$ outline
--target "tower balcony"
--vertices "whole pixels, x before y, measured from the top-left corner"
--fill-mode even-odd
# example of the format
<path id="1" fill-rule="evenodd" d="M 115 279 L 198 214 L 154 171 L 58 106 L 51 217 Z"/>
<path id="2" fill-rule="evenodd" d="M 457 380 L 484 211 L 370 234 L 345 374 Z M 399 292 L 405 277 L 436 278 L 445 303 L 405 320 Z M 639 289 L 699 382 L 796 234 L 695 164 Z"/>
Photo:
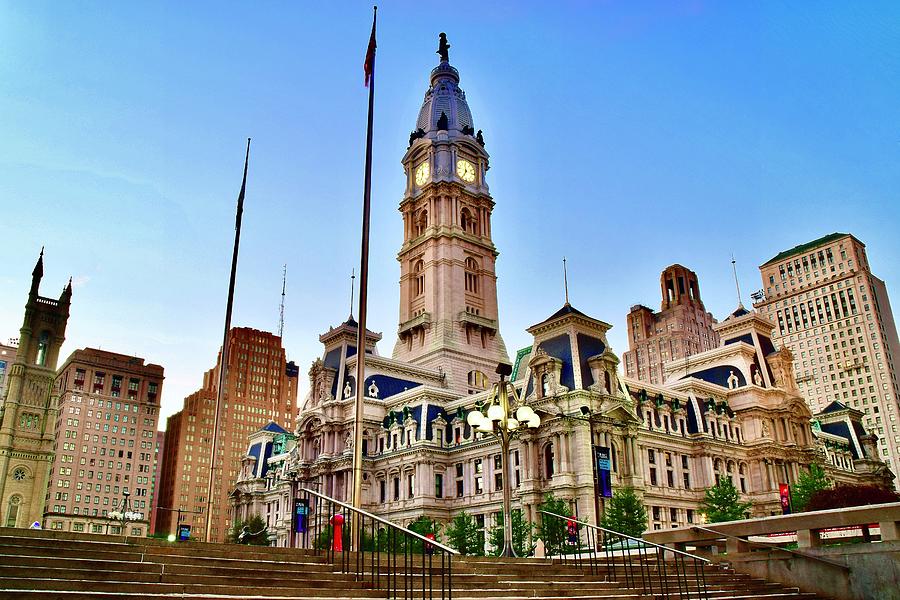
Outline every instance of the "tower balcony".
<path id="1" fill-rule="evenodd" d="M 429 312 L 423 312 L 418 315 L 400 324 L 398 330 L 398 335 L 402 335 L 411 331 L 419 327 L 426 329 L 429 328 L 432 322 L 431 315 Z"/>
<path id="2" fill-rule="evenodd" d="M 480 315 L 477 315 L 467 311 L 461 311 L 458 315 L 458 319 L 463 325 L 477 329 L 484 329 L 496 334 L 498 328 L 498 321 L 495 319 L 490 319 Z"/>

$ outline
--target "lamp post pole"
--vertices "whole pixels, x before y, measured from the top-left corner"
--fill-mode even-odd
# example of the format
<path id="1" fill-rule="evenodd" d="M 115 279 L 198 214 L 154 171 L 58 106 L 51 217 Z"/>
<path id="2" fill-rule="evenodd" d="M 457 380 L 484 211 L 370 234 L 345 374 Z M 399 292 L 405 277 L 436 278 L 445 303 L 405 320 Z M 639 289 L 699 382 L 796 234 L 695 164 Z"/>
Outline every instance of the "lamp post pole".
<path id="1" fill-rule="evenodd" d="M 513 544 L 511 509 L 511 495 L 509 462 L 510 442 L 523 428 L 537 428 L 540 424 L 540 418 L 533 410 L 518 399 L 515 389 L 505 378 L 513 372 L 510 365 L 501 362 L 496 371 L 500 376 L 498 383 L 494 385 L 495 392 L 485 414 L 476 409 L 467 414 L 467 423 L 477 431 L 495 435 L 500 442 L 503 497 L 503 546 L 500 557 L 516 557 Z M 515 414 L 512 416 L 509 398 L 511 393 L 516 400 Z"/>
<path id="2" fill-rule="evenodd" d="M 510 472 L 508 467 L 511 437 L 511 433 L 508 428 L 509 416 L 509 404 L 505 376 L 501 373 L 498 388 L 499 403 L 503 410 L 503 416 L 500 424 L 498 437 L 501 445 L 501 463 L 503 490 L 504 547 L 501 552 L 500 557 L 516 557 L 513 545 L 512 537 Z"/>

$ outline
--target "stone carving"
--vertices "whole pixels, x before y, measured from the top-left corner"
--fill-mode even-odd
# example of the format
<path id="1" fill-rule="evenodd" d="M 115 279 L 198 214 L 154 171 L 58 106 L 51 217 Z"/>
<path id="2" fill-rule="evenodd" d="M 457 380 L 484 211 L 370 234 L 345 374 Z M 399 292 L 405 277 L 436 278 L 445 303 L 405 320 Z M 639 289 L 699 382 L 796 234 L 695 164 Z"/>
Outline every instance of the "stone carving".
<path id="1" fill-rule="evenodd" d="M 733 370 L 729 370 L 729 376 L 727 380 L 728 385 L 729 389 L 736 389 L 739 384 L 739 378 L 735 375 Z"/>
<path id="2" fill-rule="evenodd" d="M 373 378 L 368 388 L 368 396 L 372 398 L 379 398 L 379 390 Z"/>
<path id="3" fill-rule="evenodd" d="M 763 438 L 767 438 L 770 437 L 771 432 L 767 421 L 764 420 L 762 423 L 762 427 L 761 434 Z"/>
<path id="4" fill-rule="evenodd" d="M 754 372 L 753 377 L 754 382 L 757 386 L 762 387 L 763 385 L 763 379 L 759 370 L 760 369 L 756 369 Z"/>
<path id="5" fill-rule="evenodd" d="M 352 389 L 348 380 L 345 384 L 343 391 L 343 396 L 345 399 L 349 398 L 352 394 Z"/>
<path id="6" fill-rule="evenodd" d="M 447 130 L 449 126 L 448 119 L 446 114 L 443 110 L 437 122 L 436 126 L 438 130 Z"/>
<path id="7" fill-rule="evenodd" d="M 443 32 L 439 34 L 439 47 L 436 53 L 439 54 L 441 62 L 449 62 L 449 48 L 451 47 L 447 40 L 446 33 Z"/>
<path id="8" fill-rule="evenodd" d="M 483 147 L 485 146 L 485 141 L 484 139 L 482 130 L 478 130 L 478 131 L 475 137 L 476 137 L 476 141 Z"/>

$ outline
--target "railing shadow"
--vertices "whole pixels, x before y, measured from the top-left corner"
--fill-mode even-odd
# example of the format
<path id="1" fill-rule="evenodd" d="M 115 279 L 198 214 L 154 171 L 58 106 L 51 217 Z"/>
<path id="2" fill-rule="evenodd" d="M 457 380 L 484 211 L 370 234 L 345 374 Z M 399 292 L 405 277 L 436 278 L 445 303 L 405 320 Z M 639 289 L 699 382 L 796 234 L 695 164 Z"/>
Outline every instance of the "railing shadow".
<path id="1" fill-rule="evenodd" d="M 651 596 L 681 600 L 694 599 L 709 600 L 709 595 L 703 566 L 710 563 L 708 559 L 656 544 L 568 517 L 541 510 L 545 518 L 559 519 L 563 523 L 571 538 L 546 545 L 547 556 L 590 572 L 592 576 L 605 576 L 607 580 L 621 583 L 626 587 Z"/>
<path id="2" fill-rule="evenodd" d="M 367 512 L 308 489 L 301 489 L 301 500 L 306 506 L 305 522 L 300 525 L 296 514 L 294 524 L 299 546 L 323 556 L 342 573 L 353 575 L 366 588 L 384 590 L 386 598 L 410 600 L 452 600 L 453 584 L 452 559 L 456 551 L 436 541 Z"/>

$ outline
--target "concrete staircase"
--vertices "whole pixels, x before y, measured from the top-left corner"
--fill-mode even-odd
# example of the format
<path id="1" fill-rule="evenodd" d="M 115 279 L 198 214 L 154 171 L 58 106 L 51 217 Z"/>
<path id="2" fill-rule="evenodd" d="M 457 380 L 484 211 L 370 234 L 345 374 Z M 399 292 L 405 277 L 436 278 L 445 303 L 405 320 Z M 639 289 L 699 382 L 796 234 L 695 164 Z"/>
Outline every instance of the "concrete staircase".
<path id="1" fill-rule="evenodd" d="M 199 600 L 256 599 L 345 599 L 384 598 L 386 593 L 343 573 L 323 557 L 303 550 L 197 543 L 170 543 L 160 540 L 0 528 L 0 600 L 59 600 L 166 599 L 179 598 Z M 648 600 L 661 595 L 644 595 L 620 583 L 607 581 L 604 574 L 548 560 L 471 558 L 458 557 L 453 560 L 453 600 L 521 599 L 556 600 L 575 598 L 582 600 Z M 712 564 L 706 568 L 705 575 L 710 600 L 812 600 L 819 597 L 742 575 Z"/>

